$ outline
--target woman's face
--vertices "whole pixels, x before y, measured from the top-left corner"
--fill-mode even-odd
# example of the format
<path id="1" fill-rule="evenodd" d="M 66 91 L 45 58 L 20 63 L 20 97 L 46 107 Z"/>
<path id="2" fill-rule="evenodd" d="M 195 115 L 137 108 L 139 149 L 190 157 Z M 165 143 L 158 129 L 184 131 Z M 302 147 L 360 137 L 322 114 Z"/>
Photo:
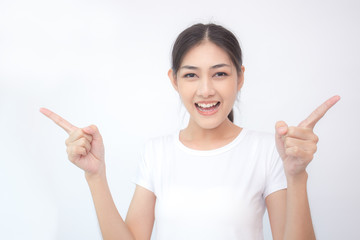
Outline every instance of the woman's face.
<path id="1" fill-rule="evenodd" d="M 217 127 L 225 121 L 233 106 L 238 92 L 241 88 L 243 83 L 243 76 L 244 68 L 242 65 L 242 73 L 238 75 L 237 71 L 227 53 L 222 49 L 209 41 L 204 41 L 199 45 L 192 48 L 188 52 L 184 57 L 175 79 L 170 69 L 169 76 L 172 81 L 174 87 L 178 92 L 184 104 L 190 115 L 190 124 L 196 124 L 202 128 L 207 129 L 212 129 Z"/>

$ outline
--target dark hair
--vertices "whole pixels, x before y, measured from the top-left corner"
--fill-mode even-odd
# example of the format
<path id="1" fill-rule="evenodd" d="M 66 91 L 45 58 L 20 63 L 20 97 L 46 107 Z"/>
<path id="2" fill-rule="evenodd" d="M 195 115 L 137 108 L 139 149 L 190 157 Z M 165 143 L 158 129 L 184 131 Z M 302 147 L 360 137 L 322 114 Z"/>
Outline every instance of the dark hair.
<path id="1" fill-rule="evenodd" d="M 175 77 L 180 67 L 182 61 L 187 52 L 192 48 L 200 44 L 205 40 L 207 40 L 213 43 L 224 50 L 228 54 L 238 73 L 241 74 L 242 58 L 242 52 L 238 41 L 233 33 L 223 27 L 219 25 L 213 24 L 200 24 L 200 23 L 191 26 L 180 33 L 174 44 L 172 52 L 172 67 L 173 73 Z M 233 111 L 232 109 L 227 118 L 233 123 L 234 117 Z"/>

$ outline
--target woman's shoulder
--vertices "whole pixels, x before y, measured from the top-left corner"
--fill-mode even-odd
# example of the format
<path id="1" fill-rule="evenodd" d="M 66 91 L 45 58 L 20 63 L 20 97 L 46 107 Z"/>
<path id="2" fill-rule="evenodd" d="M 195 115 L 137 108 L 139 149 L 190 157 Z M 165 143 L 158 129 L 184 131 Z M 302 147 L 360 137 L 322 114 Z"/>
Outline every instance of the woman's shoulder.
<path id="1" fill-rule="evenodd" d="M 178 135 L 178 130 L 176 133 L 175 131 L 173 132 L 167 133 L 155 136 L 149 137 L 145 144 L 148 145 L 150 144 L 151 145 L 168 144 L 173 142 L 175 139 L 177 133 Z"/>
<path id="2" fill-rule="evenodd" d="M 254 144 L 258 146 L 266 146 L 273 147 L 274 144 L 275 146 L 275 137 L 274 133 L 269 132 L 261 130 L 249 129 L 244 128 L 242 131 L 244 131 L 245 134 L 244 139 L 246 142 Z"/>
<path id="3" fill-rule="evenodd" d="M 260 139 L 274 139 L 274 133 L 268 132 L 269 131 L 259 130 L 243 128 L 245 129 L 241 130 L 246 132 L 246 136 L 248 137 Z"/>
<path id="4" fill-rule="evenodd" d="M 178 137 L 179 131 L 174 131 L 169 133 L 168 133 L 151 137 L 145 142 L 145 151 L 154 150 L 165 149 L 173 145 L 176 141 L 176 139 L 177 135 Z"/>

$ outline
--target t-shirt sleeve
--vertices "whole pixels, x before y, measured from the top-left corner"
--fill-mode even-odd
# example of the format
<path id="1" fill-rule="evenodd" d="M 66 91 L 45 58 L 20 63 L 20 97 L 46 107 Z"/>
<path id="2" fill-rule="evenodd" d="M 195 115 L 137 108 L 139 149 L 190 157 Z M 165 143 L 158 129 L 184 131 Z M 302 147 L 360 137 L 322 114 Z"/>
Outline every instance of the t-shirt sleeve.
<path id="1" fill-rule="evenodd" d="M 153 192 L 154 192 L 154 187 L 152 169 L 152 164 L 150 163 L 149 150 L 149 143 L 147 143 L 144 149 L 141 154 L 135 174 L 132 179 L 132 182 L 145 188 Z"/>
<path id="2" fill-rule="evenodd" d="M 264 199 L 270 194 L 279 190 L 288 188 L 287 187 L 287 183 L 285 174 L 283 166 L 283 162 L 277 151 L 275 144 L 273 144 L 272 149 L 270 155 L 271 157 L 269 163 L 268 161 L 266 176 L 266 181 L 264 193 L 263 192 Z"/>

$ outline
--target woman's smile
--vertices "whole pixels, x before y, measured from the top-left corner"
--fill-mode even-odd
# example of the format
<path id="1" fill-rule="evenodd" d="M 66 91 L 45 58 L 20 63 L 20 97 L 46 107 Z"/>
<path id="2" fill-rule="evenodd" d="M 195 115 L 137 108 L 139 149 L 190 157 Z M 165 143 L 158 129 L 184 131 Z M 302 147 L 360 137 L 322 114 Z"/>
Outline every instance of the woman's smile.
<path id="1" fill-rule="evenodd" d="M 195 106 L 198 111 L 201 115 L 207 116 L 215 114 L 218 110 L 220 106 L 221 103 L 219 101 L 216 101 L 212 102 L 199 102 L 195 103 Z"/>

